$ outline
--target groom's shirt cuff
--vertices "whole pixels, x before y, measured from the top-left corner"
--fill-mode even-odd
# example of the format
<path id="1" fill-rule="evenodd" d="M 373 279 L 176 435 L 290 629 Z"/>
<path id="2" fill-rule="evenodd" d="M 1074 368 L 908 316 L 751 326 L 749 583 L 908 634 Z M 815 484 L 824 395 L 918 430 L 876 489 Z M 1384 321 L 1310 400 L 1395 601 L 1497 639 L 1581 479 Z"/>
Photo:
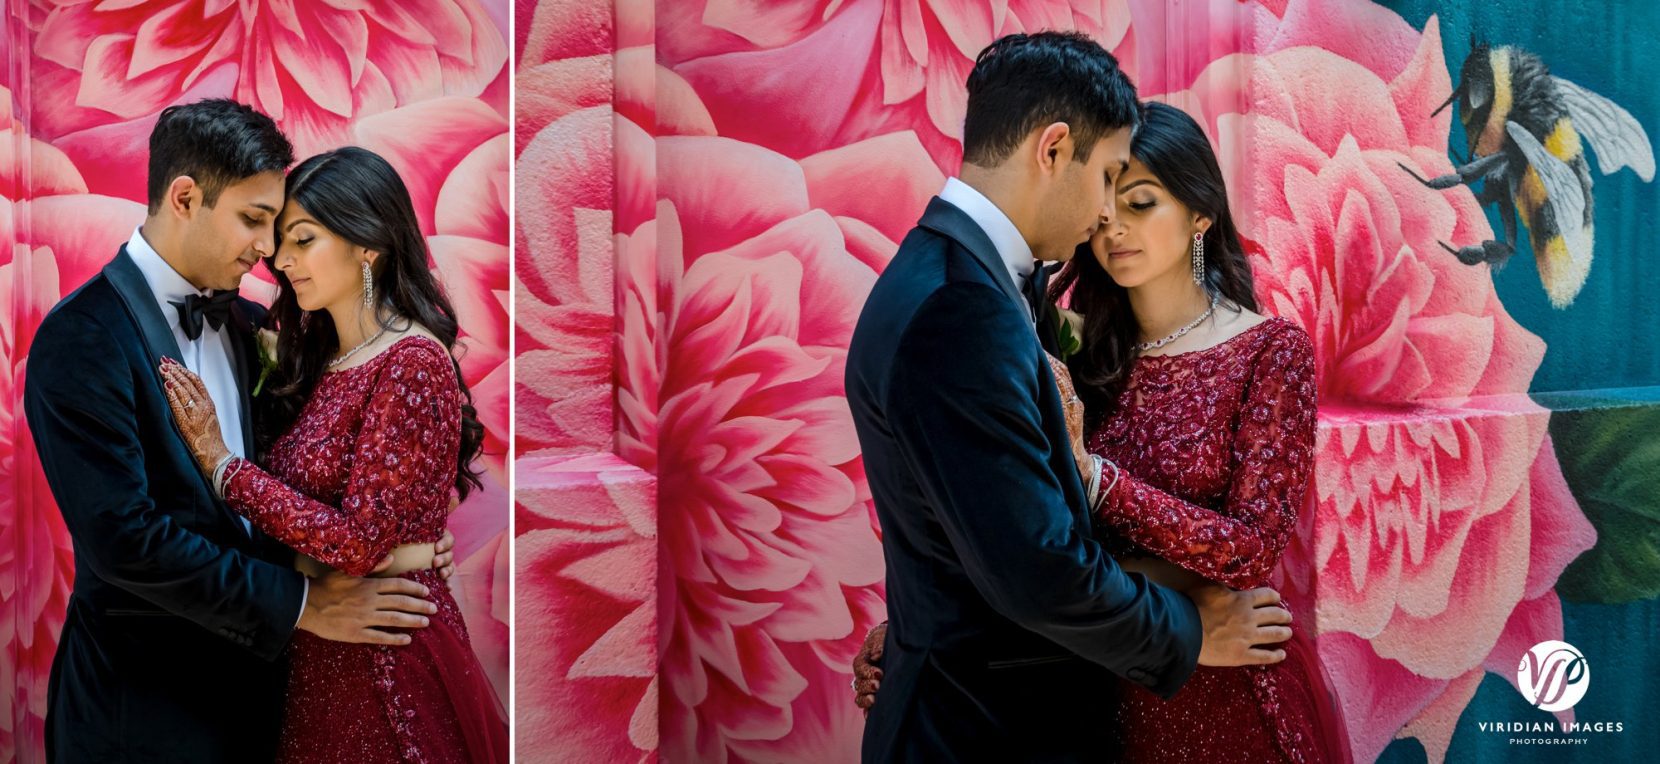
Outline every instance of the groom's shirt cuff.
<path id="1" fill-rule="evenodd" d="M 304 608 L 309 595 L 309 576 L 302 574 L 303 586 L 301 605 L 296 621 L 295 628 L 297 629 L 300 621 L 303 619 Z"/>

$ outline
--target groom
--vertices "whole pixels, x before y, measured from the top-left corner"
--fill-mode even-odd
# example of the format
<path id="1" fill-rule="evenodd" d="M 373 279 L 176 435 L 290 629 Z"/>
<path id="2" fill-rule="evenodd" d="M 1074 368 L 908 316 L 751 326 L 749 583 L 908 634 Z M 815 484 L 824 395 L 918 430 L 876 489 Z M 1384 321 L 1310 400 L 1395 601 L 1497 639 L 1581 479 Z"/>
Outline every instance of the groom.
<path id="1" fill-rule="evenodd" d="M 337 641 L 395 645 L 409 640 L 389 627 L 417 628 L 433 608 L 422 585 L 402 578 L 358 579 L 335 573 L 310 579 L 295 570 L 295 553 L 238 518 L 216 495 L 175 426 L 157 368 L 163 356 L 179 360 L 205 380 L 228 445 L 239 455 L 252 455 L 250 373 L 258 368 L 251 329 L 264 315 L 263 307 L 235 296 L 242 277 L 273 249 L 274 219 L 283 204 L 284 170 L 293 162 L 292 147 L 269 117 L 231 100 L 209 100 L 163 110 L 150 138 L 147 219 L 104 270 L 58 304 L 42 324 L 32 345 L 24 404 L 46 477 L 74 542 L 75 586 L 50 676 L 46 736 L 48 760 L 75 762 L 154 761 L 181 762 L 269 761 L 275 757 L 285 689 L 284 650 L 295 628 Z M 447 571 L 450 540 L 434 565 Z"/>
<path id="2" fill-rule="evenodd" d="M 1060 397 L 1033 323 L 1042 299 L 1033 260 L 1066 260 L 1113 208 L 1112 178 L 1125 171 L 1138 110 L 1135 90 L 1107 51 L 1080 34 L 1043 33 L 1003 37 L 981 53 L 969 77 L 961 178 L 948 181 L 875 284 L 853 334 L 847 364 L 846 387 L 883 535 L 890 623 L 883 648 L 880 700 L 871 707 L 862 746 L 865 761 L 1096 761 L 1114 758 L 1114 674 L 1169 698 L 1200 663 L 1218 666 L 1273 662 L 1278 654 L 1254 647 L 1281 641 L 1267 627 L 1290 620 L 1270 590 L 1236 593 L 1214 585 L 1183 594 L 1122 571 L 1092 538 L 1088 492 L 1078 474 Z"/>

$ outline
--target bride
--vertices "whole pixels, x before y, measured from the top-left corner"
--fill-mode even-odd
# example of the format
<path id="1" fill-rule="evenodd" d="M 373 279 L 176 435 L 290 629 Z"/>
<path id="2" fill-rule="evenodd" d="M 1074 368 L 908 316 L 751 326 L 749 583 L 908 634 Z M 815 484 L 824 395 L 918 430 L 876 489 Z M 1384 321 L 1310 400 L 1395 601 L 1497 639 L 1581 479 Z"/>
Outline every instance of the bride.
<path id="1" fill-rule="evenodd" d="M 431 617 L 409 615 L 391 645 L 335 643 L 300 632 L 293 639 L 280 762 L 500 762 L 508 760 L 506 716 L 472 648 L 464 622 L 444 579 L 431 569 L 431 543 L 443 536 L 453 493 L 462 498 L 481 485 L 472 464 L 481 449 L 483 432 L 452 354 L 458 331 L 454 311 L 428 269 L 429 255 L 406 187 L 387 161 L 364 149 L 348 147 L 309 158 L 288 174 L 285 205 L 276 223 L 279 245 L 268 263 L 280 286 L 270 314 L 278 329 L 278 365 L 261 404 L 260 460 L 234 457 L 223 443 L 213 404 L 199 378 L 169 358 L 161 366 L 170 404 L 199 464 L 228 505 L 263 531 L 323 565 L 354 575 L 368 575 L 389 552 L 396 559 L 383 574 L 405 577 L 427 586 L 437 610 Z"/>

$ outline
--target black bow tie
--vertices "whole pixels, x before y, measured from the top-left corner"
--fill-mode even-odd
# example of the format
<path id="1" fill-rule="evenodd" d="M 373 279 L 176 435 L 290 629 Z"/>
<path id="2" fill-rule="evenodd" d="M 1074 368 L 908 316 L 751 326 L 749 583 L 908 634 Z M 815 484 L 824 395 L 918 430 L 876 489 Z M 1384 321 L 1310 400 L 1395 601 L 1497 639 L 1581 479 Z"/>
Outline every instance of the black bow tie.
<path id="1" fill-rule="evenodd" d="M 1023 286 L 1023 292 L 1032 311 L 1035 321 L 1043 315 L 1047 288 L 1048 274 L 1042 263 L 1040 262 L 1035 265 L 1033 272 L 1027 277 Z"/>
<path id="2" fill-rule="evenodd" d="M 211 328 L 217 330 L 223 327 L 238 296 L 238 290 L 219 290 L 208 296 L 188 295 L 183 302 L 169 302 L 178 310 L 180 325 L 188 339 L 195 340 L 202 334 L 204 318 Z"/>

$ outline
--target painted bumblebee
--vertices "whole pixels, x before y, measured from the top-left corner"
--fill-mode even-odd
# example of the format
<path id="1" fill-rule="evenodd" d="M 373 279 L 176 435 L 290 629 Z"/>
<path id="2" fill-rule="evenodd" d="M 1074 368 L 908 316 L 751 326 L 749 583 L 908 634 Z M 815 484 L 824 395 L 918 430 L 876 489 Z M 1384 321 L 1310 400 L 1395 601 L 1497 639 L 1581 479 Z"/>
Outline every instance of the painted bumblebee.
<path id="1" fill-rule="evenodd" d="M 1457 102 L 1457 114 L 1467 134 L 1469 158 L 1460 161 L 1453 173 L 1427 180 L 1402 163 L 1402 168 L 1434 190 L 1482 181 L 1478 202 L 1498 205 L 1504 238 L 1456 248 L 1443 242 L 1442 246 L 1466 264 L 1503 264 L 1515 251 L 1518 215 L 1527 227 L 1539 274 L 1551 303 L 1558 309 L 1570 306 L 1587 279 L 1593 252 L 1592 179 L 1581 139 L 1594 149 L 1602 175 L 1628 166 L 1645 181 L 1653 180 L 1655 159 L 1647 134 L 1631 114 L 1610 100 L 1562 78 L 1552 76 L 1537 55 L 1513 46 L 1490 47 L 1473 41 L 1456 89 L 1432 116 Z"/>

